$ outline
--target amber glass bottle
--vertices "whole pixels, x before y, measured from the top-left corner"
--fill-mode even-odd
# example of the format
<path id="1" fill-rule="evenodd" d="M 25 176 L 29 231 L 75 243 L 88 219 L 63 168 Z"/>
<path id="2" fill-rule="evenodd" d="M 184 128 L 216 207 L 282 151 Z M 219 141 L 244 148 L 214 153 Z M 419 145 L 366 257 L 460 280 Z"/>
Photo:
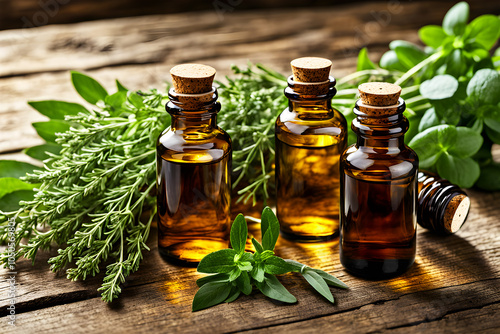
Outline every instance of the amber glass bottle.
<path id="1" fill-rule="evenodd" d="M 417 222 L 423 227 L 439 234 L 451 234 L 457 232 L 466 221 L 470 207 L 470 200 L 466 193 L 462 189 L 446 180 L 432 173 L 419 171 L 418 176 L 418 190 L 419 192 L 418 199 Z"/>
<path id="2" fill-rule="evenodd" d="M 308 57 L 296 59 L 291 62 L 293 74 L 288 80 L 288 86 L 284 91 L 289 100 L 289 107 L 281 113 L 277 119 L 275 129 L 276 159 L 277 214 L 281 227 L 281 235 L 288 239 L 303 242 L 324 241 L 328 240 L 338 235 L 339 218 L 340 174 L 339 159 L 347 144 L 347 124 L 342 114 L 331 107 L 331 99 L 336 94 L 335 79 L 329 76 L 331 63 L 328 59 Z"/>
<path id="3" fill-rule="evenodd" d="M 408 121 L 403 115 L 406 103 L 399 97 L 401 89 L 398 85 L 376 82 L 359 85 L 361 99 L 357 101 L 354 111 L 357 117 L 352 123 L 352 128 L 358 136 L 357 143 L 346 150 L 341 158 L 341 196 L 340 259 L 346 269 L 356 275 L 368 278 L 380 278 L 394 276 L 407 270 L 414 263 L 416 248 L 416 224 L 418 156 L 404 144 L 404 134 L 408 128 Z"/>
<path id="4" fill-rule="evenodd" d="M 216 71 L 208 66 L 194 64 L 178 65 L 171 70 L 174 86 L 169 92 L 170 101 L 166 104 L 166 110 L 171 114 L 171 126 L 160 135 L 157 142 L 157 169 L 158 241 L 160 253 L 168 259 L 184 265 L 195 264 L 210 252 L 228 247 L 230 223 L 231 163 L 231 140 L 227 133 L 216 126 L 216 115 L 221 106 L 217 101 L 217 91 L 211 86 Z"/>

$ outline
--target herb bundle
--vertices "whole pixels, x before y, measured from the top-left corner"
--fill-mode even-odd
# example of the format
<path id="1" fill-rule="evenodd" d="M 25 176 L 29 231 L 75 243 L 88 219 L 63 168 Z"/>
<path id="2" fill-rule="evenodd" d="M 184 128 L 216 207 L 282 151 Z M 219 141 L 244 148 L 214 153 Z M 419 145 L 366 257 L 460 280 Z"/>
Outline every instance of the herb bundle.
<path id="1" fill-rule="evenodd" d="M 156 139 L 161 131 L 169 125 L 170 119 L 164 108 L 167 93 L 156 90 L 135 92 L 127 89 L 117 81 L 117 92 L 110 94 L 96 80 L 74 71 L 71 76 L 75 89 L 92 107 L 92 111 L 79 104 L 60 101 L 29 102 L 31 106 L 51 120 L 32 124 L 46 144 L 26 149 L 24 153 L 45 163 L 42 169 L 17 161 L 0 161 L 0 240 L 5 242 L 8 237 L 8 219 L 16 219 L 15 245 L 17 258 L 23 256 L 34 261 L 38 251 L 57 245 L 59 255 L 48 260 L 53 271 L 66 269 L 67 277 L 75 280 L 94 275 L 107 263 L 106 275 L 101 290 L 103 300 L 110 301 L 117 297 L 126 276 L 138 269 L 155 211 L 155 153 Z M 403 86 L 402 96 L 407 104 L 406 116 L 410 119 L 410 128 L 405 138 L 420 157 L 420 167 L 433 171 L 462 187 L 476 186 L 488 190 L 500 190 L 500 164 L 494 162 L 491 153 L 493 143 L 500 144 L 500 48 L 490 54 L 500 35 L 500 18 L 492 15 L 480 16 L 468 24 L 469 6 L 461 1 L 447 13 L 441 26 L 425 26 L 418 32 L 425 48 L 406 41 L 393 41 L 377 66 L 370 60 L 366 48 L 359 52 L 357 72 L 337 80 L 337 93 L 332 102 L 345 116 L 349 122 L 355 117 L 352 112 L 359 83 L 370 81 L 389 81 Z M 239 200 L 256 202 L 274 196 L 274 124 L 277 116 L 288 104 L 282 91 L 286 84 L 285 76 L 258 65 L 244 69 L 233 67 L 236 78 L 228 78 L 219 88 L 222 109 L 218 115 L 219 125 L 229 133 L 233 141 L 234 182 Z M 7 251 L 0 256 L 0 261 L 6 265 L 9 255 Z M 356 139 L 352 131 L 348 136 L 351 143 Z"/>
<path id="2" fill-rule="evenodd" d="M 253 290 L 254 286 L 269 298 L 286 303 L 294 303 L 298 300 L 282 285 L 275 275 L 281 275 L 294 272 L 300 273 L 313 288 L 333 304 L 334 298 L 328 286 L 347 288 L 345 284 L 333 276 L 321 270 L 312 268 L 292 260 L 286 260 L 274 255 L 274 249 L 279 236 L 279 222 L 272 210 L 267 206 L 263 211 L 261 217 L 262 244 L 252 237 L 251 241 L 255 249 L 254 253 L 245 251 L 248 232 L 248 227 L 243 215 L 239 214 L 234 221 L 230 233 L 230 238 L 232 249 L 224 249 L 208 254 L 202 259 L 197 268 L 198 272 L 213 274 L 196 280 L 199 289 L 193 299 L 192 310 L 197 311 L 225 302 L 227 303 L 235 301 L 241 294 L 249 295 Z"/>

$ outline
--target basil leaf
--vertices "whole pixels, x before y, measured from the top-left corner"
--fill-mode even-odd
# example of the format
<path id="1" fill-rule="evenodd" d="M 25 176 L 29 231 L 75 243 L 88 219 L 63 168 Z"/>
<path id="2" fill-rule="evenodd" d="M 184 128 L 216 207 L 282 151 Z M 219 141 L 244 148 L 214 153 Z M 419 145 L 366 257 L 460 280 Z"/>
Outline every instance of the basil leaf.
<path id="1" fill-rule="evenodd" d="M 84 74 L 72 70 L 71 75 L 71 79 L 74 87 L 83 99 L 90 103 L 95 105 L 99 101 L 104 101 L 108 94 L 106 90 L 94 79 Z"/>
<path id="2" fill-rule="evenodd" d="M 444 40 L 448 37 L 444 31 L 442 27 L 435 25 L 429 25 L 421 28 L 418 32 L 419 36 L 423 43 L 435 49 L 439 48 L 443 44 Z"/>
<path id="3" fill-rule="evenodd" d="M 293 272 L 300 272 L 304 269 L 309 268 L 309 267 L 303 264 L 293 260 L 287 259 L 283 260 L 288 263 L 291 267 Z"/>
<path id="4" fill-rule="evenodd" d="M 236 286 L 233 286 L 229 294 L 228 298 L 223 302 L 228 303 L 235 301 L 239 296 L 241 292 L 240 291 Z"/>
<path id="5" fill-rule="evenodd" d="M 450 75 L 437 75 L 431 79 L 423 82 L 420 86 L 420 92 L 423 97 L 433 100 L 440 100 L 450 98 L 455 94 L 459 86 L 457 79 Z"/>
<path id="6" fill-rule="evenodd" d="M 319 274 L 314 271 L 310 269 L 303 271 L 302 275 L 313 288 L 329 301 L 334 304 L 334 299 L 332 294 L 327 284 Z"/>
<path id="7" fill-rule="evenodd" d="M 248 233 L 247 226 L 244 216 L 240 213 L 235 219 L 232 225 L 230 233 L 230 240 L 232 248 L 236 251 L 237 254 L 243 254 L 245 251 L 246 242 Z"/>
<path id="8" fill-rule="evenodd" d="M 444 17 L 442 25 L 445 32 L 449 35 L 459 36 L 464 33 L 469 16 L 469 5 L 465 2 L 459 2 L 450 9 Z"/>
<path id="9" fill-rule="evenodd" d="M 284 274 L 293 271 L 294 267 L 286 262 L 282 258 L 275 256 L 273 256 L 269 258 L 264 262 L 264 271 L 269 274 L 278 275 Z"/>
<path id="10" fill-rule="evenodd" d="M 196 281 L 197 286 L 200 287 L 207 283 L 212 282 L 225 282 L 229 281 L 229 277 L 227 274 L 223 274 L 219 273 L 220 274 L 209 275 L 201 278 Z"/>
<path id="11" fill-rule="evenodd" d="M 264 281 L 261 283 L 257 283 L 258 289 L 265 295 L 270 298 L 287 303 L 294 303 L 298 300 L 283 286 L 275 276 L 266 274 Z"/>
<path id="12" fill-rule="evenodd" d="M 45 122 L 35 122 L 31 124 L 35 129 L 40 137 L 50 143 L 56 143 L 56 137 L 57 139 L 56 133 L 60 133 L 68 131 L 70 129 L 70 125 L 68 122 L 59 120 L 53 120 Z"/>
<path id="13" fill-rule="evenodd" d="M 456 139 L 452 147 L 450 147 L 447 151 L 454 156 L 458 158 L 465 158 L 470 157 L 476 153 L 480 149 L 483 142 L 483 137 L 472 129 L 465 127 L 456 127 Z"/>
<path id="14" fill-rule="evenodd" d="M 486 50 L 490 50 L 494 45 L 500 36 L 500 20 L 497 16 L 491 15 L 482 15 L 473 20 L 469 25 L 468 30 L 467 39 L 479 44 Z"/>
<path id="15" fill-rule="evenodd" d="M 228 297 L 230 293 L 232 288 L 232 284 L 228 282 L 210 282 L 200 287 L 200 288 L 195 295 L 192 304 L 192 310 L 193 312 L 201 310 L 218 304 L 223 302 Z"/>
<path id="16" fill-rule="evenodd" d="M 52 119 L 56 119 L 63 120 L 65 115 L 76 115 L 80 113 L 89 114 L 91 113 L 88 110 L 80 104 L 53 100 L 48 100 L 44 101 L 34 101 L 28 102 L 28 104 L 42 114 Z"/>
<path id="17" fill-rule="evenodd" d="M 490 163 L 489 165 L 481 167 L 481 171 L 480 176 L 475 185 L 480 188 L 484 190 L 491 191 L 496 191 L 500 190 L 500 163 Z"/>
<path id="18" fill-rule="evenodd" d="M 467 90 L 468 100 L 474 103 L 481 104 L 490 104 L 495 105 L 500 102 L 500 75 L 497 71 L 490 69 L 481 69 L 475 73 L 467 86 Z"/>
<path id="19" fill-rule="evenodd" d="M 232 249 L 223 249 L 211 253 L 207 255 L 202 259 L 198 265 L 197 270 L 198 272 L 207 273 L 230 273 L 236 266 L 234 259 L 236 252 Z"/>
<path id="20" fill-rule="evenodd" d="M 0 160 L 0 178 L 7 178 L 5 177 L 14 178 L 19 178 L 26 175 L 27 173 L 31 173 L 35 169 L 37 169 L 37 167 L 31 164 L 24 162 L 12 160 Z"/>
<path id="21" fill-rule="evenodd" d="M 323 278 L 326 283 L 330 286 L 334 286 L 340 288 L 347 289 L 348 287 L 347 285 L 332 275 L 326 272 L 319 269 L 311 269 Z"/>
<path id="22" fill-rule="evenodd" d="M 235 283 L 238 287 L 240 291 L 247 295 L 251 294 L 252 290 L 252 286 L 250 281 L 250 277 L 247 272 L 242 272 L 240 276 L 235 280 Z"/>
<path id="23" fill-rule="evenodd" d="M 0 198 L 9 193 L 20 190 L 31 190 L 39 185 L 37 184 L 30 184 L 22 181 L 16 178 L 8 177 L 4 177 L 6 178 L 0 178 Z"/>
<path id="24" fill-rule="evenodd" d="M 265 207 L 263 211 L 261 217 L 261 231 L 263 236 L 262 241 L 262 245 L 264 250 L 273 250 L 279 236 L 279 232 L 280 226 L 277 218 L 273 211 L 269 207 Z"/>
<path id="25" fill-rule="evenodd" d="M 357 71 L 360 71 L 372 69 L 376 69 L 376 67 L 374 63 L 369 59 L 367 50 L 366 46 L 360 50 L 360 51 L 358 55 L 357 66 Z"/>
<path id="26" fill-rule="evenodd" d="M 478 163 L 471 158 L 458 158 L 448 154 L 443 154 L 437 162 L 437 170 L 440 176 L 447 179 L 452 183 L 464 188 L 471 188 L 480 176 L 480 169 Z"/>
<path id="27" fill-rule="evenodd" d="M 251 240 L 257 253 L 262 253 L 264 250 L 260 243 L 254 238 L 251 239 L 253 240 Z"/>
<path id="28" fill-rule="evenodd" d="M 40 145 L 31 147 L 24 150 L 23 151 L 25 154 L 33 158 L 41 161 L 45 160 L 49 158 L 49 155 L 45 152 L 48 152 L 54 154 L 59 154 L 62 147 L 59 145 L 52 143 L 47 143 Z"/>

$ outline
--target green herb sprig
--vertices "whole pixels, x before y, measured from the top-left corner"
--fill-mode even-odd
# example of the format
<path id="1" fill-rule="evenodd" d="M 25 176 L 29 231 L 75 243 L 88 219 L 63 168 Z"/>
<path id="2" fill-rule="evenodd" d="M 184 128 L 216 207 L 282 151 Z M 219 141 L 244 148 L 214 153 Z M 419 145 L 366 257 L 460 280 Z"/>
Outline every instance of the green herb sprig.
<path id="1" fill-rule="evenodd" d="M 197 268 L 199 273 L 213 274 L 196 280 L 199 288 L 192 302 L 192 310 L 197 311 L 214 306 L 223 302 L 234 302 L 241 294 L 250 295 L 255 287 L 269 298 L 286 303 L 294 303 L 298 300 L 280 283 L 276 276 L 293 272 L 300 273 L 312 287 L 330 302 L 334 304 L 334 298 L 329 288 L 331 286 L 344 289 L 349 288 L 343 282 L 322 270 L 313 268 L 292 260 L 285 260 L 275 255 L 274 249 L 279 236 L 279 222 L 272 210 L 267 206 L 262 212 L 261 221 L 262 244 L 252 237 L 251 241 L 255 248 L 255 253 L 245 251 L 248 233 L 247 224 L 243 215 L 239 214 L 233 222 L 230 234 L 230 238 L 232 249 L 224 249 L 209 254 L 202 259 Z"/>

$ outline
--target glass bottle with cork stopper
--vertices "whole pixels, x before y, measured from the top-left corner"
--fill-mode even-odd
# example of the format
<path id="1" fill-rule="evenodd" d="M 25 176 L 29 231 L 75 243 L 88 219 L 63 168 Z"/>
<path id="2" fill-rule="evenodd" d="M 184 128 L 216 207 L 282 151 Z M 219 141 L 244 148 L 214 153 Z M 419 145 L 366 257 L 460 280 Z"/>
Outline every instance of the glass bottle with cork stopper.
<path id="1" fill-rule="evenodd" d="M 334 77 L 329 76 L 332 63 L 328 59 L 312 57 L 294 59 L 291 64 L 293 75 L 288 78 L 288 86 L 284 92 L 289 101 L 289 107 L 278 116 L 275 129 L 276 159 L 277 214 L 281 227 L 281 234 L 287 239 L 304 242 L 327 241 L 338 235 L 339 216 L 340 176 L 339 158 L 347 145 L 347 124 L 343 115 L 331 106 L 331 99 L 336 93 Z"/>
<path id="2" fill-rule="evenodd" d="M 404 136 L 409 124 L 403 113 L 405 109 L 405 102 L 400 98 L 401 88 L 395 84 L 372 82 L 359 85 L 360 98 L 356 103 L 354 111 L 357 117 L 352 123 L 352 128 L 357 135 L 357 142 L 346 150 L 341 158 L 341 196 L 340 259 L 344 267 L 353 274 L 367 278 L 381 278 L 393 276 L 403 273 L 413 264 L 416 252 L 417 184 L 418 160 L 416 153 L 404 144 Z"/>
<path id="3" fill-rule="evenodd" d="M 166 110 L 171 114 L 171 126 L 160 135 L 157 142 L 157 171 L 158 243 L 160 254 L 169 260 L 185 265 L 196 265 L 203 257 L 211 252 L 228 247 L 230 225 L 231 179 L 231 141 L 229 135 L 217 126 L 216 116 L 221 107 L 217 99 L 217 90 L 212 85 L 216 71 L 211 67 L 198 64 L 186 64 L 173 67 L 170 72 L 173 80 L 173 87 L 169 92 L 170 101 L 166 104 Z"/>

